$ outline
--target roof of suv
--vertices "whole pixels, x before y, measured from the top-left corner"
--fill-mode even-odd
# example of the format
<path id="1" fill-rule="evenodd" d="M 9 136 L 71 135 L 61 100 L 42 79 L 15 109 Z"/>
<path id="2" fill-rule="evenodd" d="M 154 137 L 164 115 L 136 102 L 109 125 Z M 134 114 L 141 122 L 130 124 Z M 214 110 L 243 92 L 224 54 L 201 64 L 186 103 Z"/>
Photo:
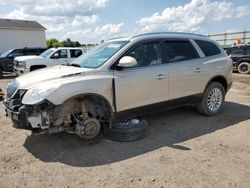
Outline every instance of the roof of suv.
<path id="1" fill-rule="evenodd" d="M 208 36 L 203 35 L 199 34 L 190 33 L 178 32 L 157 32 L 153 33 L 148 33 L 137 35 L 130 37 L 121 37 L 113 38 L 107 41 L 116 41 L 125 40 L 127 41 L 135 39 L 142 39 L 159 38 L 169 37 L 174 38 L 188 38 L 205 39 L 209 39 Z"/>

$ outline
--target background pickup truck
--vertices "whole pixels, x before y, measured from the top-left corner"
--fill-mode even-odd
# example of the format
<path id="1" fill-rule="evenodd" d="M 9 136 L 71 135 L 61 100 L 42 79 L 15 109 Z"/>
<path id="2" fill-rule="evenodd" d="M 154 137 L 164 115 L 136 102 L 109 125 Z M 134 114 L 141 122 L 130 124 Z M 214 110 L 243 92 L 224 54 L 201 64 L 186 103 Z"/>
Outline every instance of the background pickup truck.
<path id="1" fill-rule="evenodd" d="M 21 56 L 34 55 L 38 55 L 45 51 L 47 49 L 45 48 L 25 48 L 21 49 L 12 49 L 7 51 L 0 56 L 0 78 L 3 76 L 3 72 L 13 72 L 14 60 L 15 57 Z"/>
<path id="2" fill-rule="evenodd" d="M 14 63 L 14 72 L 19 76 L 27 72 L 28 72 L 43 68 L 58 65 L 63 65 L 67 64 L 71 62 L 76 58 L 82 55 L 85 51 L 81 48 L 69 48 L 66 47 L 62 48 L 51 48 L 47 50 L 43 53 L 38 56 L 22 56 L 15 58 Z"/>

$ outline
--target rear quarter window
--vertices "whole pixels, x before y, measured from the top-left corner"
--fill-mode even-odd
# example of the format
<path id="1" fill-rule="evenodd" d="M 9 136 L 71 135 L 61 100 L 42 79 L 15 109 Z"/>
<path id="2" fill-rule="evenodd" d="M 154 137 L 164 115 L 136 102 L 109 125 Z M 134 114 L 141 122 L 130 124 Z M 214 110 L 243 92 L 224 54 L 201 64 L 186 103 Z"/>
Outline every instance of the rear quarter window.
<path id="1" fill-rule="evenodd" d="M 212 42 L 200 40 L 195 40 L 195 41 L 199 47 L 200 47 L 203 52 L 205 56 L 211 56 L 221 54 L 221 50 L 219 49 L 217 45 L 216 45 Z"/>

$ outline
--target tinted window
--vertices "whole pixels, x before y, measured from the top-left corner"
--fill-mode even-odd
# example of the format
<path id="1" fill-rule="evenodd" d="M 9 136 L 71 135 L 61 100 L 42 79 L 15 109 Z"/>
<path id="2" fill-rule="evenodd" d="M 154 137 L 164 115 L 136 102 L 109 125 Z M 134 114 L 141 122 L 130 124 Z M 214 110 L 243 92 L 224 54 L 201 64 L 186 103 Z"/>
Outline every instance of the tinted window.
<path id="1" fill-rule="evenodd" d="M 45 48 L 42 48 L 40 49 L 41 48 L 37 49 L 38 56 L 39 55 L 41 54 L 48 49 Z"/>
<path id="2" fill-rule="evenodd" d="M 236 54 L 243 55 L 244 53 L 244 48 L 239 46 L 235 47 L 233 47 L 228 49 L 227 51 L 228 55 L 232 54 Z"/>
<path id="3" fill-rule="evenodd" d="M 201 49 L 205 55 L 206 56 L 210 56 L 217 55 L 221 53 L 220 49 L 213 43 L 208 41 L 196 40 L 195 41 Z"/>
<path id="4" fill-rule="evenodd" d="M 24 55 L 24 50 L 22 49 L 15 49 L 17 50 L 13 50 L 13 52 L 12 52 L 7 56 L 12 57 L 16 57 Z"/>
<path id="5" fill-rule="evenodd" d="M 82 51 L 80 50 L 70 50 L 71 58 L 76 58 L 80 56 L 81 54 L 82 56 Z"/>
<path id="6" fill-rule="evenodd" d="M 155 42 L 153 43 L 145 43 L 138 46 L 133 49 L 133 50 L 126 54 L 126 56 L 130 56 L 135 58 L 137 61 L 137 66 L 135 67 L 142 67 L 146 66 L 157 65 L 162 63 L 161 50 L 161 46 L 159 42 Z"/>
<path id="7" fill-rule="evenodd" d="M 37 55 L 37 50 L 35 49 L 25 49 L 24 51 L 24 55 Z"/>
<path id="8" fill-rule="evenodd" d="M 246 55 L 250 55 L 250 46 L 247 46 L 246 51 Z"/>
<path id="9" fill-rule="evenodd" d="M 164 47 L 164 53 L 166 53 L 168 58 L 168 62 L 173 62 L 187 60 L 194 59 L 199 57 L 197 53 L 192 44 L 188 41 L 166 41 Z"/>

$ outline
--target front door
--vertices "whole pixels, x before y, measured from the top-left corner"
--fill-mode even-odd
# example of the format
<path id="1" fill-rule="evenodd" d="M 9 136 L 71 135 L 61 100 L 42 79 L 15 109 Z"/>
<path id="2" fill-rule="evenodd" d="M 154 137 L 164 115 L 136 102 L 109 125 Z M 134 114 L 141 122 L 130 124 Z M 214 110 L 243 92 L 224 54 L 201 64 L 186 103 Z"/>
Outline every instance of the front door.
<path id="1" fill-rule="evenodd" d="M 161 102 L 168 100 L 168 73 L 167 64 L 164 64 L 162 56 L 161 45 L 161 41 L 151 41 L 149 42 L 145 42 L 137 45 L 124 55 L 134 57 L 137 61 L 137 66 L 130 68 L 125 68 L 120 71 L 115 70 L 115 82 L 116 102 L 117 112 L 144 106 Z"/>
<path id="2" fill-rule="evenodd" d="M 49 66 L 61 65 L 65 65 L 70 62 L 70 58 L 69 53 L 67 49 L 61 49 L 57 50 L 53 55 L 52 54 L 49 62 Z"/>

